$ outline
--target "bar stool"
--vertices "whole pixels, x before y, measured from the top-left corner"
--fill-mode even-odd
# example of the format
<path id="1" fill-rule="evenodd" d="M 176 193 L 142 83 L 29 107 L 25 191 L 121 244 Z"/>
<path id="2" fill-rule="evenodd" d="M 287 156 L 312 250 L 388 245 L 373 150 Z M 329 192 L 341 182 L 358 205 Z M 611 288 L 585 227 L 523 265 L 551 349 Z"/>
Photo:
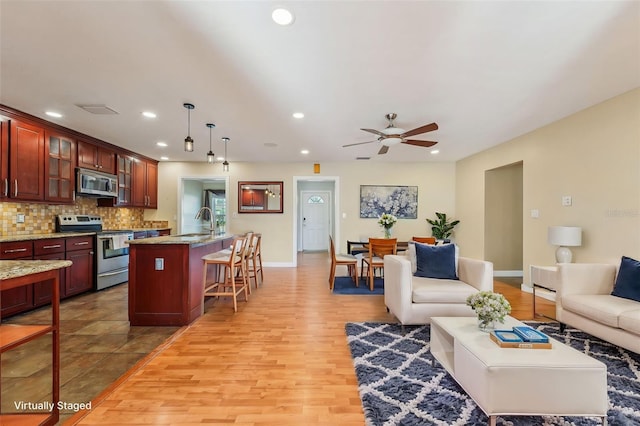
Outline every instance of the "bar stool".
<path id="1" fill-rule="evenodd" d="M 236 237 L 229 251 L 224 251 L 208 254 L 202 257 L 204 262 L 203 275 L 203 307 L 205 297 L 211 297 L 230 296 L 233 300 L 233 306 L 234 312 L 237 312 L 237 297 L 240 293 L 244 292 L 245 301 L 248 301 L 248 289 L 245 257 L 245 253 L 247 241 L 247 237 Z M 221 282 L 219 273 L 214 281 L 208 281 L 207 273 L 210 265 L 214 265 L 218 268 L 222 266 L 224 277 Z"/>
<path id="2" fill-rule="evenodd" d="M 249 247 L 247 259 L 247 273 L 248 277 L 249 285 L 251 284 L 251 280 L 253 279 L 255 283 L 255 287 L 258 288 L 262 279 L 262 269 L 260 255 L 260 234 L 253 233 L 251 241 Z M 258 273 L 260 273 L 260 279 L 258 279 Z"/>

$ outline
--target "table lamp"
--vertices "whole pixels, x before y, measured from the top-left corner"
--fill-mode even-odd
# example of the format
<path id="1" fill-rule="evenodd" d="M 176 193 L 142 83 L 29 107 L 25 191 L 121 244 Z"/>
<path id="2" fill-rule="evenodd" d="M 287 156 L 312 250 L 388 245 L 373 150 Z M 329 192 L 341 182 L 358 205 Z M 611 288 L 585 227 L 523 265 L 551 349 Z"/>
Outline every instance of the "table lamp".
<path id="1" fill-rule="evenodd" d="M 554 226 L 548 227 L 548 244 L 559 246 L 556 251 L 556 259 L 557 263 L 572 263 L 572 253 L 568 246 L 581 246 L 581 227 Z"/>

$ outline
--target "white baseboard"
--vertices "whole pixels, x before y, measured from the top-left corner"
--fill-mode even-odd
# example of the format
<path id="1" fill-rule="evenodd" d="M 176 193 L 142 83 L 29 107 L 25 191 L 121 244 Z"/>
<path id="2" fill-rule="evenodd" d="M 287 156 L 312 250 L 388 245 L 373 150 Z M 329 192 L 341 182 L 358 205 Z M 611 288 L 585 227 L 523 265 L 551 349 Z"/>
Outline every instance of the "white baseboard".
<path id="1" fill-rule="evenodd" d="M 523 271 L 521 270 L 497 270 L 499 271 L 494 270 L 493 276 L 496 277 L 523 277 Z"/>

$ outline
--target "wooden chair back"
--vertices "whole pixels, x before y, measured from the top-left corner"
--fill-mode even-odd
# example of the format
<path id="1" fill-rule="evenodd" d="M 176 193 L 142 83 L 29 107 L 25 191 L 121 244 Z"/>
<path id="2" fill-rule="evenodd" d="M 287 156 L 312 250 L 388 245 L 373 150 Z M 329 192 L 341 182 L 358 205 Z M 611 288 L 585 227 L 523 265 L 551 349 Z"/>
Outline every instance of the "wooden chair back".
<path id="1" fill-rule="evenodd" d="M 397 252 L 397 238 L 369 238 L 369 258 L 377 257 L 382 258 L 386 255 L 390 254 L 395 255 Z"/>
<path id="2" fill-rule="evenodd" d="M 434 237 L 417 237 L 415 236 L 411 239 L 415 242 L 434 245 L 436 244 L 436 238 Z"/>

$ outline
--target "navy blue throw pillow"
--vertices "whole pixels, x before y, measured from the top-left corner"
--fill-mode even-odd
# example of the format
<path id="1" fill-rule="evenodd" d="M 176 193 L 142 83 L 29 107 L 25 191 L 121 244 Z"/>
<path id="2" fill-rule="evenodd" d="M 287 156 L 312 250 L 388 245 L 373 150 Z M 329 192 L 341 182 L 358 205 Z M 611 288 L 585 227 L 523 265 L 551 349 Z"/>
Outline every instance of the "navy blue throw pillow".
<path id="1" fill-rule="evenodd" d="M 416 255 L 416 262 L 417 266 L 415 276 L 420 277 L 444 279 L 457 279 L 455 264 L 455 244 L 449 244 L 434 246 L 425 244 L 415 243 Z"/>
<path id="2" fill-rule="evenodd" d="M 637 301 L 640 301 L 640 261 L 624 256 L 622 256 L 621 262 L 612 295 Z"/>

